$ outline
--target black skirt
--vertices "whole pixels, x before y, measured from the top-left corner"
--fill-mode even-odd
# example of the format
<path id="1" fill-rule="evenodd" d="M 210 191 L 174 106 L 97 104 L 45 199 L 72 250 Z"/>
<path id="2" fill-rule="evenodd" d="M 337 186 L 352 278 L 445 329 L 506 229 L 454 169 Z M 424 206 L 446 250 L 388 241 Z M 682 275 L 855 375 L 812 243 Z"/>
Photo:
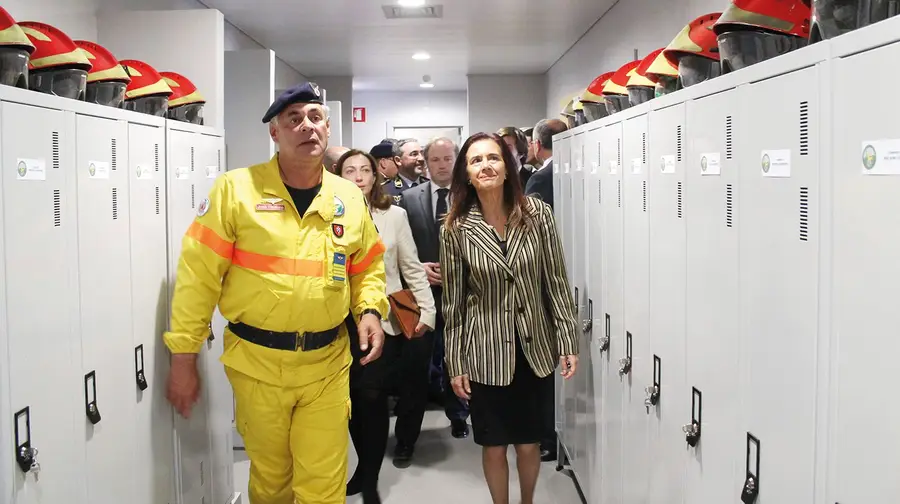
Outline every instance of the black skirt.
<path id="1" fill-rule="evenodd" d="M 543 437 L 542 407 L 552 396 L 555 385 L 553 373 L 543 378 L 537 377 L 528 363 L 517 334 L 514 339 L 516 348 L 515 367 L 513 381 L 507 386 L 491 386 L 473 382 L 469 384 L 471 388 L 470 412 L 474 442 L 481 446 L 496 446 L 538 444 Z"/>
<path id="2" fill-rule="evenodd" d="M 350 370 L 350 389 L 386 390 L 392 386 L 395 380 L 396 368 L 400 346 L 399 336 L 390 335 L 386 333 L 381 357 L 363 366 L 360 361 L 368 352 L 363 353 L 359 345 L 358 329 L 351 315 L 345 320 L 350 340 L 350 347 L 353 360 Z"/>

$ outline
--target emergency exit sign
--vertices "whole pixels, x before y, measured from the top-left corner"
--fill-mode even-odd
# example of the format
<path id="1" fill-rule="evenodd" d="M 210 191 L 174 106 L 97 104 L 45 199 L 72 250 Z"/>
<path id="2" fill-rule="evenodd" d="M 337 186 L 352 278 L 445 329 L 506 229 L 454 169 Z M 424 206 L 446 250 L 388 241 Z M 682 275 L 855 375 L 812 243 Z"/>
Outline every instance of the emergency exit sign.
<path id="1" fill-rule="evenodd" d="M 353 122 L 358 123 L 366 123 L 366 107 L 353 107 Z"/>

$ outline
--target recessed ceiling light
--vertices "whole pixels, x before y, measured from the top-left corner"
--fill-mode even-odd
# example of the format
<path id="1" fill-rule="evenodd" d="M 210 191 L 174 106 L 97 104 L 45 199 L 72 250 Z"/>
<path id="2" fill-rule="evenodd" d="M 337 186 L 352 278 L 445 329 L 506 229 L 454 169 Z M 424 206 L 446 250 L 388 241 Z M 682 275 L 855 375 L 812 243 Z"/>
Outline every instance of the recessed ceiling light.
<path id="1" fill-rule="evenodd" d="M 398 0 L 398 4 L 403 7 L 420 7 L 424 5 L 426 1 L 422 0 Z"/>
<path id="2" fill-rule="evenodd" d="M 435 84 L 431 83 L 424 83 L 424 82 L 419 85 L 422 88 L 433 88 Z"/>
<path id="3" fill-rule="evenodd" d="M 425 52 L 416 52 L 412 57 L 413 59 L 418 60 L 427 60 L 431 58 L 430 54 L 429 54 Z"/>

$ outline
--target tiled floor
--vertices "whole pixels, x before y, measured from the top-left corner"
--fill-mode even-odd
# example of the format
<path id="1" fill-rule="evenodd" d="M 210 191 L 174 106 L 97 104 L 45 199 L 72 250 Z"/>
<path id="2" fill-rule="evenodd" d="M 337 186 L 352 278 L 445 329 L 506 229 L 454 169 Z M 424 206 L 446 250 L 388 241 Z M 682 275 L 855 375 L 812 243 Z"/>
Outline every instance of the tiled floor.
<path id="1" fill-rule="evenodd" d="M 383 466 L 380 484 L 382 500 L 387 504 L 491 504 L 491 499 L 483 479 L 481 464 L 481 449 L 469 439 L 457 440 L 450 435 L 449 423 L 441 411 L 428 411 L 426 416 L 421 437 L 417 444 L 413 467 L 401 471 L 392 465 L 389 454 Z M 572 480 L 566 474 L 555 472 L 555 463 L 544 463 L 542 470 L 535 500 L 536 504 L 579 504 L 580 500 Z M 235 478 L 236 490 L 242 493 L 242 504 L 249 504 L 247 489 L 249 465 L 242 452 L 235 452 Z M 510 448 L 511 479 L 510 484 L 511 502 L 518 503 L 518 485 L 515 470 L 515 452 Z M 350 455 L 350 471 L 356 466 L 355 454 L 351 446 Z M 347 504 L 362 504 L 361 497 L 355 496 L 347 499 Z M 389 453 L 393 448 L 393 440 L 389 440 Z"/>

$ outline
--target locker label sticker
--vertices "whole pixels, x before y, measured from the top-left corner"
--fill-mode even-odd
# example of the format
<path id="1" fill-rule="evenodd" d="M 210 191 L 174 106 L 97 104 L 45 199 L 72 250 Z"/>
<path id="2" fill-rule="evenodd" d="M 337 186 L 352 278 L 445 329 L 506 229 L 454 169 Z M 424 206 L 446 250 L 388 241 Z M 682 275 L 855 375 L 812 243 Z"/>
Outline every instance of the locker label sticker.
<path id="1" fill-rule="evenodd" d="M 862 173 L 866 175 L 900 175 L 900 140 L 895 139 L 893 140 L 883 140 L 863 142 L 861 159 L 862 165 Z"/>
<path id="2" fill-rule="evenodd" d="M 702 153 L 700 160 L 700 165 L 701 175 L 706 176 L 717 176 L 721 175 L 721 166 L 720 153 Z"/>
<path id="3" fill-rule="evenodd" d="M 99 161 L 89 161 L 88 168 L 88 174 L 91 179 L 109 179 L 110 173 L 110 167 L 109 162 Z"/>
<path id="4" fill-rule="evenodd" d="M 206 168 L 206 172 L 207 178 L 212 179 L 216 178 L 218 173 L 218 167 L 216 166 L 207 166 Z"/>
<path id="5" fill-rule="evenodd" d="M 675 173 L 675 169 L 676 157 L 673 155 L 665 155 L 661 157 L 661 161 L 660 168 L 662 173 L 667 174 L 671 174 Z"/>
<path id="6" fill-rule="evenodd" d="M 141 180 L 149 180 L 153 179 L 153 170 L 149 168 L 149 165 L 137 165 L 136 170 L 137 178 Z"/>
<path id="7" fill-rule="evenodd" d="M 46 180 L 46 163 L 44 159 L 33 159 L 17 158 L 17 180 L 37 180 L 41 181 Z"/>
<path id="8" fill-rule="evenodd" d="M 614 160 L 610 160 L 609 163 L 609 174 L 614 175 L 617 173 L 617 169 L 618 165 L 616 161 Z"/>
<path id="9" fill-rule="evenodd" d="M 179 166 L 175 168 L 175 176 L 176 180 L 190 180 L 190 168 L 185 166 Z"/>
<path id="10" fill-rule="evenodd" d="M 764 177 L 781 178 L 791 177 L 791 150 L 770 150 L 762 152 L 761 159 L 761 172 Z"/>
<path id="11" fill-rule="evenodd" d="M 594 160 L 591 164 L 592 166 L 591 170 L 591 174 L 595 174 L 598 172 L 599 168 L 599 163 L 595 161 Z"/>
<path id="12" fill-rule="evenodd" d="M 634 158 L 631 163 L 632 167 L 632 173 L 635 174 L 641 174 L 642 162 L 641 158 Z"/>
<path id="13" fill-rule="evenodd" d="M 570 164 L 568 163 L 564 163 L 564 174 L 569 174 L 570 172 Z"/>

